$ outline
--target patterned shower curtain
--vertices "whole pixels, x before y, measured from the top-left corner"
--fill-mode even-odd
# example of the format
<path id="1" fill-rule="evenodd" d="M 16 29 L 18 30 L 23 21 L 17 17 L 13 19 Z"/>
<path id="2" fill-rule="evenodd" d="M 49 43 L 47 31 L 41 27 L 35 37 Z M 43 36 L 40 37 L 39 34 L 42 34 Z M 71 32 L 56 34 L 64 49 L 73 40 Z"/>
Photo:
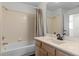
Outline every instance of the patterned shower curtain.
<path id="1" fill-rule="evenodd" d="M 36 9 L 36 36 L 44 36 L 44 24 L 43 20 L 42 11 L 41 9 Z"/>

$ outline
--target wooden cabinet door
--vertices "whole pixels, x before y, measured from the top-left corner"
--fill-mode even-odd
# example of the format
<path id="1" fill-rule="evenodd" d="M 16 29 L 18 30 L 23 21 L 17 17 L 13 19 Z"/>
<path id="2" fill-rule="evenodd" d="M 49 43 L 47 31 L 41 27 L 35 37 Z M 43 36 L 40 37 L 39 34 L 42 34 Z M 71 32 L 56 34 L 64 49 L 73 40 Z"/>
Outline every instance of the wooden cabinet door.
<path id="1" fill-rule="evenodd" d="M 41 48 L 37 48 L 36 51 L 36 55 L 39 56 L 47 56 L 47 51 L 45 51 L 45 50 Z"/>
<path id="2" fill-rule="evenodd" d="M 61 51 L 56 49 L 56 56 L 69 56 L 67 54 Z"/>
<path id="3" fill-rule="evenodd" d="M 48 56 L 55 56 L 55 48 L 50 46 L 50 45 L 43 43 L 42 44 L 42 48 L 46 50 L 48 52 Z"/>
<path id="4" fill-rule="evenodd" d="M 36 47 L 40 47 L 41 49 L 42 44 L 43 43 L 37 40 L 36 41 Z"/>
<path id="5" fill-rule="evenodd" d="M 48 56 L 55 56 L 55 53 L 53 52 L 48 52 Z"/>

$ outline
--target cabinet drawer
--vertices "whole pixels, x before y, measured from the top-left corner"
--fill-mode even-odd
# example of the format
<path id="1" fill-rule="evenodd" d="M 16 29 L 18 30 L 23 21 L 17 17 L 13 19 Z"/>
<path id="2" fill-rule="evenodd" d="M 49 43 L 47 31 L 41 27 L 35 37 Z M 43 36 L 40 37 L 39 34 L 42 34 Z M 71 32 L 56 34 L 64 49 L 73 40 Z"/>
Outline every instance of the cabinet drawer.
<path id="1" fill-rule="evenodd" d="M 42 46 L 42 42 L 36 40 L 36 45 L 37 47 L 41 47 Z"/>
<path id="2" fill-rule="evenodd" d="M 42 44 L 42 48 L 46 50 L 47 51 L 49 56 L 54 56 L 55 54 L 55 48 L 50 46 L 50 45 L 43 43 Z"/>
<path id="3" fill-rule="evenodd" d="M 56 56 L 69 56 L 67 54 L 61 51 L 56 49 Z"/>

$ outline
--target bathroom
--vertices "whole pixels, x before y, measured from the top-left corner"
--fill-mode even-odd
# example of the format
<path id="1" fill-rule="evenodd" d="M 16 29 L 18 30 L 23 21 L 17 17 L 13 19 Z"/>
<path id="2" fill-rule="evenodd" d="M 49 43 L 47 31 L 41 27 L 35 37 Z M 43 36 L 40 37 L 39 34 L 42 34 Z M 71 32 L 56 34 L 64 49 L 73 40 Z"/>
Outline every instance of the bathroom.
<path id="1" fill-rule="evenodd" d="M 79 2 L 0 2 L 0 56 L 79 56 L 79 39 L 78 41 L 79 35 L 79 28 L 78 24 L 79 22 L 78 18 L 79 14 Z"/>

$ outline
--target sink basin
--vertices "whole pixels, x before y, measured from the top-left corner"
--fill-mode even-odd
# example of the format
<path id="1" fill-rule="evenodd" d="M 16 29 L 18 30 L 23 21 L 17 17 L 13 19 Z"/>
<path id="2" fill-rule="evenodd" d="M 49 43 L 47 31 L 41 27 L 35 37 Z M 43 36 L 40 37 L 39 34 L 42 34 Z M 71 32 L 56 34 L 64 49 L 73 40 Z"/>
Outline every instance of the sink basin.
<path id="1" fill-rule="evenodd" d="M 63 40 L 51 39 L 48 40 L 51 41 L 51 42 L 59 45 L 60 44 L 65 43 Z"/>
<path id="2" fill-rule="evenodd" d="M 63 40 L 57 40 L 57 37 L 53 37 L 45 36 L 46 37 L 42 37 L 38 38 L 44 40 L 42 41 L 47 41 L 48 43 L 48 41 L 52 43 L 57 44 L 57 45 L 65 43 L 65 41 Z M 38 39 L 37 37 L 36 39 Z"/>
<path id="3" fill-rule="evenodd" d="M 64 43 L 66 41 L 62 40 L 57 40 L 57 38 L 56 37 L 52 37 L 47 36 L 43 37 L 44 39 L 51 42 L 55 44 L 59 44 L 57 45 Z"/>
<path id="4" fill-rule="evenodd" d="M 53 43 L 58 44 L 60 44 L 65 43 L 63 41 L 53 40 Z"/>

